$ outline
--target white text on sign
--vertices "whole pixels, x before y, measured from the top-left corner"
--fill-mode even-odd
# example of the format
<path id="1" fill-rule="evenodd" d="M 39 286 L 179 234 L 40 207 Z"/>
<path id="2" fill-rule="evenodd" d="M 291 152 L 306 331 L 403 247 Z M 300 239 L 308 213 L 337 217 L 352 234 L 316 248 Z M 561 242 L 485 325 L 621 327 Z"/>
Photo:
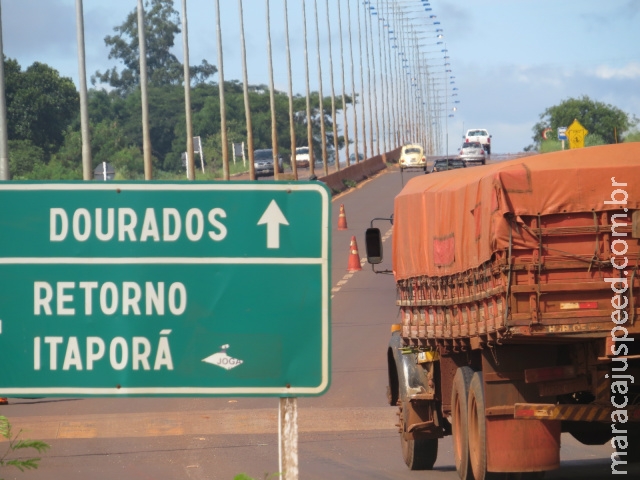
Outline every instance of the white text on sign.
<path id="1" fill-rule="evenodd" d="M 176 208 L 162 208 L 160 214 L 153 208 L 147 208 L 141 223 L 134 208 L 124 208 L 97 208 L 93 211 L 80 207 L 69 214 L 64 208 L 50 208 L 50 242 L 62 242 L 68 238 L 70 233 L 75 240 L 81 242 L 93 239 L 105 242 L 115 240 L 122 242 L 144 242 L 148 241 L 161 242 L 173 242 L 178 240 L 184 235 L 191 242 L 200 241 L 204 236 L 206 226 L 211 227 L 206 233 L 212 241 L 221 241 L 227 236 L 227 227 L 219 220 L 226 217 L 226 212 L 220 208 L 212 208 L 207 214 L 207 226 L 204 214 L 199 208 L 190 208 L 183 217 Z"/>
<path id="2" fill-rule="evenodd" d="M 164 282 L 144 282 L 144 301 L 141 309 L 143 289 L 137 282 L 125 281 L 119 286 L 112 282 L 99 283 L 95 281 L 65 282 L 55 282 L 55 288 L 48 282 L 37 280 L 34 284 L 34 315 L 53 315 L 55 308 L 55 315 L 76 315 L 76 309 L 71 305 L 79 298 L 84 300 L 84 315 L 89 316 L 93 314 L 94 306 L 93 295 L 95 290 L 99 296 L 98 304 L 101 312 L 105 315 L 112 315 L 119 312 L 123 315 L 142 315 L 144 310 L 144 315 L 165 315 L 165 305 L 171 314 L 177 316 L 183 314 L 187 307 L 187 293 L 185 285 L 180 282 L 173 282 L 166 291 Z"/>
<path id="3" fill-rule="evenodd" d="M 73 369 L 80 371 L 84 369 L 90 371 L 94 369 L 94 365 L 101 361 L 106 362 L 106 343 L 102 338 L 94 336 L 86 337 L 85 342 L 84 357 L 77 336 L 65 338 L 61 336 L 45 336 L 44 338 L 34 337 L 34 370 L 40 370 L 42 366 L 42 350 L 43 344 L 49 347 L 48 370 L 53 371 L 58 369 L 59 361 L 58 346 L 62 345 L 61 352 L 64 351 L 64 356 L 61 367 L 64 372 Z M 145 337 L 135 336 L 128 342 L 124 337 L 115 337 L 110 341 L 108 362 L 113 370 L 123 370 L 129 366 L 134 370 L 151 370 L 150 358 L 152 354 L 152 342 Z M 168 338 L 172 330 L 162 330 L 157 344 L 153 370 L 159 370 L 163 368 L 173 371 L 173 363 Z M 45 370 L 47 365 L 45 360 Z"/>

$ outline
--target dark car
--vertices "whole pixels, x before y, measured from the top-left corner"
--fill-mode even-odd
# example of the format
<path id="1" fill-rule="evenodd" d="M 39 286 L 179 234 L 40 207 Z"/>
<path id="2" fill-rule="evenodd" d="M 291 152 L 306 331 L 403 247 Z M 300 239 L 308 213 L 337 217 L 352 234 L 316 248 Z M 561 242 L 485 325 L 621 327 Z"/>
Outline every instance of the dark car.
<path id="1" fill-rule="evenodd" d="M 439 172 L 443 171 L 456 169 L 461 168 L 465 168 L 466 166 L 465 162 L 461 159 L 457 158 L 451 158 L 447 159 L 439 159 L 435 161 L 431 172 Z"/>
<path id="2" fill-rule="evenodd" d="M 254 150 L 254 163 L 255 173 L 256 177 L 261 176 L 270 176 L 274 175 L 274 164 L 273 153 L 271 149 L 260 149 L 258 150 Z M 282 157 L 279 156 L 278 163 L 280 172 L 283 172 L 283 162 Z"/>

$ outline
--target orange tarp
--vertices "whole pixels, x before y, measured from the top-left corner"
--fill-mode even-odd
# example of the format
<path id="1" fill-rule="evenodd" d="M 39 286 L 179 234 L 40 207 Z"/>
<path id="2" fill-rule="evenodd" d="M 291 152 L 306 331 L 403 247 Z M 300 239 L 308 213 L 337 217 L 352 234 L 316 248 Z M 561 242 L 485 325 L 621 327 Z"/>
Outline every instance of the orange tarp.
<path id="1" fill-rule="evenodd" d="M 625 207 L 630 211 L 640 209 L 640 143 L 627 143 L 536 155 L 491 165 L 460 169 L 412 178 L 394 200 L 393 267 L 396 280 L 425 275 L 432 276 L 448 275 L 465 271 L 490 260 L 493 252 L 508 248 L 510 231 L 507 216 L 512 215 L 518 223 L 518 216 L 581 212 L 620 210 Z M 538 241 L 522 229 L 512 229 L 513 248 L 536 248 Z M 621 201 L 626 198 L 626 204 L 605 204 L 613 199 Z M 612 186 L 614 181 L 627 186 Z"/>

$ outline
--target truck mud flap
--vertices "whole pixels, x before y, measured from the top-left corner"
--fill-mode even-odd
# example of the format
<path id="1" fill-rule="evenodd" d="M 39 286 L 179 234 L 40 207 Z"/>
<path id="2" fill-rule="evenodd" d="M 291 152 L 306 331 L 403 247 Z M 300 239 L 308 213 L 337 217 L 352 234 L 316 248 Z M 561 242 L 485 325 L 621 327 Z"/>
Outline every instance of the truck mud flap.
<path id="1" fill-rule="evenodd" d="M 399 332 L 394 332 L 389 342 L 389 390 L 390 404 L 394 399 L 399 406 L 400 426 L 400 433 L 407 439 L 434 438 L 440 438 L 444 436 L 441 419 L 434 399 L 433 388 L 429 388 L 428 370 L 417 362 L 417 353 L 403 353 L 404 346 Z"/>

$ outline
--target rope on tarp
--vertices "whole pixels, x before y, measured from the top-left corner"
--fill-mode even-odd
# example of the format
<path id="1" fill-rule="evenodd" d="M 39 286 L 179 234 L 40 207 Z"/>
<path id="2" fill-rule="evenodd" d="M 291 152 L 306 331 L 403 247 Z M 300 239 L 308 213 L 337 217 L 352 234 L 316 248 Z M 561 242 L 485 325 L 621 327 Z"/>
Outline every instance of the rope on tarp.
<path id="1" fill-rule="evenodd" d="M 512 266 L 512 238 L 513 218 L 509 217 L 509 240 L 508 257 L 507 261 L 508 265 L 508 273 L 506 289 L 506 301 L 504 319 L 504 326 L 508 328 L 508 319 L 510 300 L 511 302 L 510 293 L 511 284 Z"/>

